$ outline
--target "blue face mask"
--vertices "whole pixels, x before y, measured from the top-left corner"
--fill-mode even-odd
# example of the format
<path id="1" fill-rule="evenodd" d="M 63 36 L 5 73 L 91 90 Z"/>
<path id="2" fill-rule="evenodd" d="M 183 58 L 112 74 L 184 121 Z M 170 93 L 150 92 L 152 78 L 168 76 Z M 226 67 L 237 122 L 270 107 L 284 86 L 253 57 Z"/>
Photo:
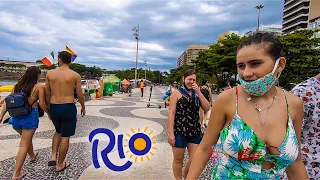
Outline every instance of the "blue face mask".
<path id="1" fill-rule="evenodd" d="M 249 95 L 256 96 L 262 96 L 267 93 L 270 89 L 276 82 L 280 76 L 280 73 L 277 78 L 276 76 L 275 78 L 274 73 L 279 63 L 280 59 L 279 57 L 276 62 L 272 72 L 254 81 L 250 82 L 248 82 L 244 80 L 238 76 L 238 79 L 244 89 Z"/>

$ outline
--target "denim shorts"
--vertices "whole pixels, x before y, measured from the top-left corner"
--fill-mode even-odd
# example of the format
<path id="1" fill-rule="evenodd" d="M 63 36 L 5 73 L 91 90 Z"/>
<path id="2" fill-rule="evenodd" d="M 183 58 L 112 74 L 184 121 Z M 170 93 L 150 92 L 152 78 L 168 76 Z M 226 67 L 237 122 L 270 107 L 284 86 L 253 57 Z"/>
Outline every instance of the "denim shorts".
<path id="1" fill-rule="evenodd" d="M 36 108 L 32 108 L 31 113 L 25 116 L 13 117 L 12 118 L 12 123 L 13 129 L 18 130 L 23 129 L 34 130 L 38 128 L 39 120 L 38 113 L 38 109 Z"/>
<path id="2" fill-rule="evenodd" d="M 175 138 L 175 143 L 174 147 L 181 148 L 185 148 L 187 147 L 189 143 L 197 144 L 201 144 L 200 143 L 202 139 L 202 137 L 200 135 L 190 136 L 176 135 Z"/>
<path id="3" fill-rule="evenodd" d="M 50 104 L 50 113 L 52 121 L 55 127 L 57 133 L 61 134 L 61 137 L 69 137 L 74 135 L 75 134 L 77 119 L 77 111 L 76 107 L 74 103 L 67 103 L 65 104 Z"/>

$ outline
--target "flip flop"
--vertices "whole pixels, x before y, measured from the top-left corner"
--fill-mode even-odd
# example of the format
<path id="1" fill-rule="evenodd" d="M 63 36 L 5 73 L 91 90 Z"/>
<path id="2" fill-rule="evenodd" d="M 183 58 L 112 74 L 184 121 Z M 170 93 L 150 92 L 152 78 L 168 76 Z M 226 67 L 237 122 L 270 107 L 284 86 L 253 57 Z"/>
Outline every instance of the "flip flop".
<path id="1" fill-rule="evenodd" d="M 56 166 L 56 161 L 52 161 L 52 160 L 48 162 L 48 166 Z"/>
<path id="2" fill-rule="evenodd" d="M 30 160 L 31 164 L 32 163 L 36 162 L 38 154 L 40 153 L 38 151 L 37 153 L 36 151 L 35 156 L 33 160 Z"/>
<path id="3" fill-rule="evenodd" d="M 68 162 L 64 162 L 64 168 L 58 171 L 56 169 L 57 174 L 59 172 L 65 171 L 64 170 L 71 166 L 71 163 L 70 162 L 66 163 Z"/>
<path id="4" fill-rule="evenodd" d="M 28 173 L 23 173 L 18 177 L 12 178 L 12 180 L 22 180 L 27 174 Z"/>

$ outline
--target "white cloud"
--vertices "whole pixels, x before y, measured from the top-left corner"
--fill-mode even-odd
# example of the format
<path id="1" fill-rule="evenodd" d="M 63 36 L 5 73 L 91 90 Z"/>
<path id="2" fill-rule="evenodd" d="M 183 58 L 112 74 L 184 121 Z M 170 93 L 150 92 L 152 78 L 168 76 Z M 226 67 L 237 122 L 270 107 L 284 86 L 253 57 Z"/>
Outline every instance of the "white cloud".
<path id="1" fill-rule="evenodd" d="M 201 13 L 211 13 L 215 14 L 219 12 L 220 12 L 220 11 L 222 8 L 216 5 L 211 5 L 204 3 L 200 3 L 198 11 Z"/>
<path id="2" fill-rule="evenodd" d="M 155 16 L 151 16 L 151 19 L 154 21 L 161 21 L 165 19 L 166 18 L 162 15 L 153 15 Z"/>
<path id="3" fill-rule="evenodd" d="M 181 5 L 176 2 L 168 2 L 165 7 L 165 9 L 170 10 L 176 10 L 180 9 L 181 6 L 179 6 Z"/>
<path id="4" fill-rule="evenodd" d="M 102 67 L 109 66 L 119 67 L 119 62 L 125 68 L 135 62 L 136 52 L 136 43 L 131 30 L 137 23 L 141 25 L 139 48 L 139 64 L 146 60 L 153 67 L 175 67 L 177 58 L 189 44 L 210 44 L 215 41 L 219 34 L 231 29 L 238 30 L 247 29 L 256 24 L 256 12 L 251 1 L 228 3 L 224 1 L 151 1 L 141 0 L 137 1 L 129 0 L 110 0 L 106 1 L 96 0 L 71 0 L 67 1 L 38 1 L 34 3 L 23 1 L 0 1 L 0 56 L 18 59 L 33 60 L 41 58 L 51 51 L 57 52 L 64 49 L 66 44 L 78 53 L 78 57 L 76 61 L 90 65 L 99 63 Z M 262 17 L 264 22 L 270 24 L 281 21 L 281 17 L 271 21 L 267 15 L 267 8 L 274 9 L 269 6 L 276 3 L 263 0 L 266 5 Z M 246 11 L 245 19 L 235 13 L 242 13 L 241 8 L 252 6 L 252 11 Z M 245 23 L 250 25 L 244 27 Z"/>
<path id="5" fill-rule="evenodd" d="M 33 20 L 30 18 L 22 15 L 18 16 L 17 16 L 13 14 L 3 11 L 1 12 L 0 13 L 0 23 L 3 29 L 6 29 L 12 32 L 17 32 L 22 33 L 26 35 L 30 35 L 41 34 L 42 32 L 37 26 L 33 26 L 31 22 Z"/>

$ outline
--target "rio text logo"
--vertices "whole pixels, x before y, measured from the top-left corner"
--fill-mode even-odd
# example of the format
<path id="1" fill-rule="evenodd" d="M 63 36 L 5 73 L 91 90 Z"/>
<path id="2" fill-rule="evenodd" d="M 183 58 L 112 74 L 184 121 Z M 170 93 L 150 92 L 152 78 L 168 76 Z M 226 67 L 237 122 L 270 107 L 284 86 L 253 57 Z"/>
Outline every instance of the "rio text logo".
<path id="1" fill-rule="evenodd" d="M 127 162 L 120 166 L 114 164 L 109 160 L 108 154 L 113 150 L 116 143 L 116 137 L 114 133 L 110 130 L 105 128 L 98 128 L 92 131 L 89 135 L 89 140 L 92 144 L 92 158 L 93 164 L 95 168 L 101 168 L 98 159 L 98 149 L 99 139 L 94 139 L 93 141 L 94 136 L 100 134 L 106 134 L 109 138 L 109 142 L 107 146 L 101 151 L 101 157 L 105 165 L 111 170 L 119 172 L 124 171 L 131 167 L 134 162 L 142 161 L 145 159 L 150 160 L 150 157 L 155 155 L 151 150 L 157 150 L 157 147 L 155 147 L 156 142 L 154 141 L 157 136 L 152 136 L 153 131 L 148 132 L 148 126 L 141 131 L 139 131 L 143 129 L 138 128 L 136 132 L 133 128 L 130 128 L 131 132 L 126 134 L 128 138 L 124 138 L 123 134 L 118 134 L 117 145 L 118 152 L 120 160 L 125 158 L 130 159 Z"/>

